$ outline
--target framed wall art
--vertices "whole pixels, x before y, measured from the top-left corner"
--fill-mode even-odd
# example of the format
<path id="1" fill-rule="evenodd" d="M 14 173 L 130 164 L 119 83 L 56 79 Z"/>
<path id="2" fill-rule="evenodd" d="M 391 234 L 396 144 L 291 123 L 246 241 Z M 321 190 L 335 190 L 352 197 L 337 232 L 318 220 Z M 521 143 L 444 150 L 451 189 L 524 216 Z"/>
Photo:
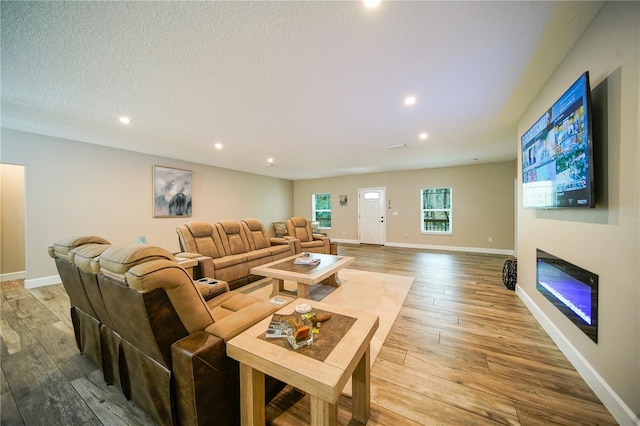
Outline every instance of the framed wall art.
<path id="1" fill-rule="evenodd" d="M 153 217 L 190 217 L 192 214 L 192 171 L 154 165 L 153 168 Z"/>

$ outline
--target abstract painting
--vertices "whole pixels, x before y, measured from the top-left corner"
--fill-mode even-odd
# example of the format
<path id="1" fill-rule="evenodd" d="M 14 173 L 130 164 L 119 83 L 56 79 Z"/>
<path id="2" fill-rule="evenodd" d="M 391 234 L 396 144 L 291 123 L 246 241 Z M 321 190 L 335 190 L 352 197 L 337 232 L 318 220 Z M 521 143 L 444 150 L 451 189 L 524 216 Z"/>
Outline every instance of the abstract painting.
<path id="1" fill-rule="evenodd" d="M 153 217 L 190 217 L 192 213 L 192 171 L 153 165 L 153 195 L 154 199 L 153 212 Z"/>

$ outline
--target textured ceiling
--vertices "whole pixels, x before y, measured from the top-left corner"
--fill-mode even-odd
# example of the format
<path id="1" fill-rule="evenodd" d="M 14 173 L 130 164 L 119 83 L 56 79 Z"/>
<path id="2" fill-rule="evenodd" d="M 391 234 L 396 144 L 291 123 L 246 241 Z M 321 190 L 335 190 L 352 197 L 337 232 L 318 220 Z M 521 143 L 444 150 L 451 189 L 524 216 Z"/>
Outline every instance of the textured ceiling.
<path id="1" fill-rule="evenodd" d="M 368 10 L 358 1 L 198 2 L 2 2 L 1 41 L 2 127 L 10 128 L 282 178 L 301 179 L 370 172 L 425 168 L 516 159 L 516 122 L 602 6 L 602 2 L 383 2 L 378 9 Z M 417 96 L 417 104 L 409 109 L 402 102 L 408 93 Z M 133 121 L 127 127 L 116 120 L 124 114 Z M 387 150 L 386 145 L 406 144 L 406 148 Z M 265 167 L 267 157 L 274 157 L 275 167 Z M 426 142 L 418 139 L 420 131 L 430 134 Z M 212 148 L 217 141 L 225 145 L 219 152 Z"/>

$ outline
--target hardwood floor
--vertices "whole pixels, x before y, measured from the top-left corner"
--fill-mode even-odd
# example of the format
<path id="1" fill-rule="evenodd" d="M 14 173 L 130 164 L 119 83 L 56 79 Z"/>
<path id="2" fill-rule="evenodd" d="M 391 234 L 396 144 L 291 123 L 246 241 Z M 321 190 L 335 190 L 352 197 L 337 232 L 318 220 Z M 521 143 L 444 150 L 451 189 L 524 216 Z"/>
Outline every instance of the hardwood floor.
<path id="1" fill-rule="evenodd" d="M 414 283 L 371 371 L 372 404 L 369 425 L 495 424 L 540 425 L 617 424 L 611 416 L 514 293 L 503 286 L 501 276 L 505 256 L 469 253 L 442 252 L 386 247 L 339 244 L 339 254 L 357 257 L 351 268 L 416 277 Z M 1 425 L 39 424 L 58 425 L 144 425 L 153 423 L 146 415 L 112 386 L 105 385 L 98 370 L 77 351 L 68 314 L 69 302 L 61 284 L 25 291 L 21 281 L 9 281 L 1 284 L 1 343 Z M 267 423 L 275 425 L 304 425 L 309 423 L 309 397 L 287 386 L 267 407 Z M 339 424 L 350 424 L 350 399 L 341 396 L 339 403 Z"/>

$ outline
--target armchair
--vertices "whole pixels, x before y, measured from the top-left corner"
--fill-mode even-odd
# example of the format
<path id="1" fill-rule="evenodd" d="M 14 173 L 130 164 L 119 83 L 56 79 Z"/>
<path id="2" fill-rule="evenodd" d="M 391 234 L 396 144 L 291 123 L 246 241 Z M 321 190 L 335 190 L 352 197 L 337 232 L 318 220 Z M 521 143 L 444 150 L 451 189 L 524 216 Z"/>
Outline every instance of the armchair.
<path id="1" fill-rule="evenodd" d="M 286 220 L 286 224 L 288 232 L 289 238 L 293 237 L 300 241 L 300 247 L 302 252 L 311 252 L 325 254 L 330 254 L 330 238 L 326 236 L 318 234 L 314 234 L 311 229 L 310 223 L 307 219 L 300 217 L 293 217 Z"/>

